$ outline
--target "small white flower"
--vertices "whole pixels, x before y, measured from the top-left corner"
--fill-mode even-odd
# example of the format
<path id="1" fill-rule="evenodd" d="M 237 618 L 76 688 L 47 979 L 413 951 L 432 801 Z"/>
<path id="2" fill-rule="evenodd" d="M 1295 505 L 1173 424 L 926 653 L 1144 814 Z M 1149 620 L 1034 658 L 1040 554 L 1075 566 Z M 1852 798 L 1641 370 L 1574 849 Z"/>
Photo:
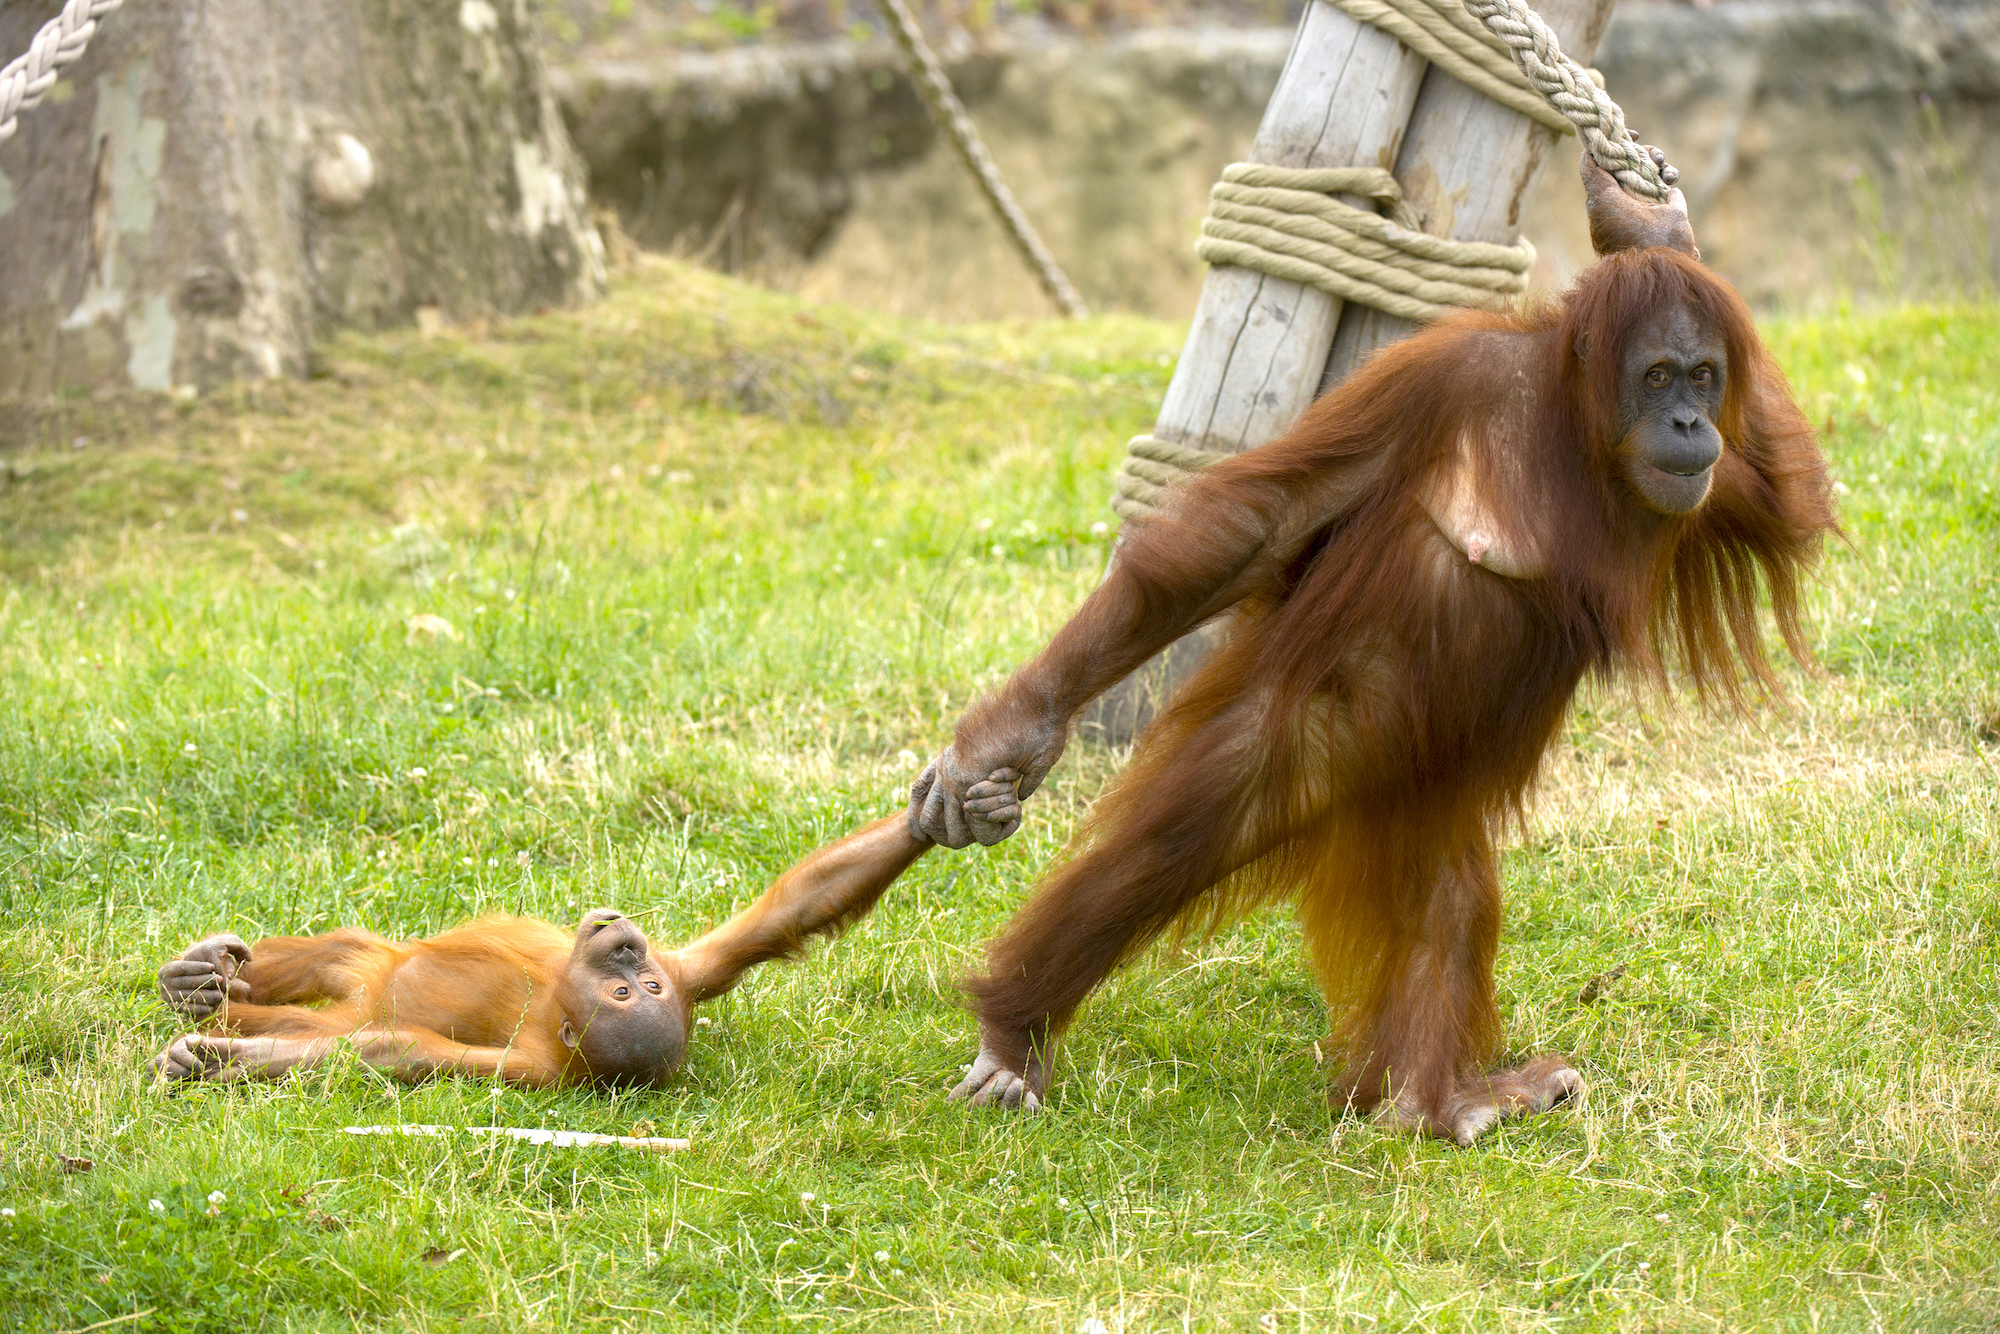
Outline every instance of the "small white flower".
<path id="1" fill-rule="evenodd" d="M 644 1256 L 644 1263 L 648 1265 L 652 1265 L 657 1263 L 659 1258 L 658 1254 L 652 1250 L 648 1250 Z"/>
<path id="2" fill-rule="evenodd" d="M 1080 1325 L 1079 1334 L 1109 1334 L 1108 1326 L 1101 1319 L 1094 1317 L 1088 1317 Z"/>
<path id="3" fill-rule="evenodd" d="M 1671 1221 L 1670 1213 L 1662 1212 L 1654 1215 L 1654 1221 L 1665 1224 Z"/>
<path id="4" fill-rule="evenodd" d="M 1637 1269 L 1640 1273 L 1644 1273 L 1650 1271 L 1650 1262 L 1642 1261 L 1637 1265 Z"/>
<path id="5" fill-rule="evenodd" d="M 880 1263 L 887 1263 L 890 1258 L 889 1253 L 885 1250 L 879 1250 L 873 1254 L 875 1262 Z"/>
<path id="6" fill-rule="evenodd" d="M 413 781 L 420 781 L 424 779 L 428 776 L 427 769 L 421 766 L 414 767 L 408 771 L 408 777 Z"/>
<path id="7" fill-rule="evenodd" d="M 5 1208 L 0 1208 L 0 1217 L 8 1218 L 12 1218 L 16 1216 L 16 1211 L 10 1207 Z"/>
<path id="8" fill-rule="evenodd" d="M 232 510 L 231 516 L 234 522 L 241 524 L 247 522 L 249 518 L 248 512 L 238 507 Z"/>
<path id="9" fill-rule="evenodd" d="M 1102 537 L 1108 534 L 1109 528 L 1109 524 L 1103 521 L 1099 521 L 1092 524 L 1089 530 L 1092 536 Z"/>
<path id="10" fill-rule="evenodd" d="M 158 1212 L 164 1212 L 165 1206 L 161 1200 L 157 1198 L 149 1199 L 149 1209 Z"/>
<path id="11" fill-rule="evenodd" d="M 198 749 L 196 744 L 192 742 L 184 743 L 182 750 L 182 754 L 192 756 L 198 753 Z"/>
<path id="12" fill-rule="evenodd" d="M 210 1205 L 219 1206 L 226 1203 L 227 1198 L 224 1192 L 219 1189 L 211 1192 L 207 1197 L 207 1200 Z"/>
<path id="13" fill-rule="evenodd" d="M 1066 1209 L 1069 1207 L 1069 1201 L 1064 1197 L 1058 1197 L 1057 1202 L 1059 1208 Z"/>
<path id="14" fill-rule="evenodd" d="M 800 1199 L 802 1205 L 809 1205 L 815 1201 L 816 1197 L 812 1191 L 801 1192 Z"/>

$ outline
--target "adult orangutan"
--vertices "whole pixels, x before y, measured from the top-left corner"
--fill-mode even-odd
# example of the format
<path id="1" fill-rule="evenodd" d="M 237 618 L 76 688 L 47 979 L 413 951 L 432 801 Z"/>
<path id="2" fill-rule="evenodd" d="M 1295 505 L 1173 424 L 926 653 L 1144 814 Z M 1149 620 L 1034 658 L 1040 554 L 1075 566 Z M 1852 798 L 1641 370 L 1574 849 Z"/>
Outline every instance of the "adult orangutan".
<path id="1" fill-rule="evenodd" d="M 608 907 L 587 912 L 574 933 L 543 921 L 521 918 L 486 919 L 426 940 L 398 943 L 352 928 L 316 937 L 276 937 L 249 946 L 233 935 L 210 936 L 161 968 L 159 994 L 178 1014 L 213 1022 L 174 1041 L 153 1063 L 163 1079 L 273 1079 L 350 1047 L 363 1061 L 405 1081 L 452 1072 L 537 1087 L 577 1083 L 658 1085 L 684 1058 L 693 1004 L 725 993 L 756 964 L 802 954 L 808 935 L 832 933 L 866 913 L 889 884 L 931 846 L 899 815 L 875 823 L 787 870 L 754 904 L 680 950 L 655 950 L 633 921 Z"/>
<path id="2" fill-rule="evenodd" d="M 1700 264 L 1679 192 L 1665 205 L 1635 202 L 1584 158 L 1596 262 L 1558 303 L 1518 317 L 1461 315 L 1384 351 L 1276 441 L 1205 470 L 1159 514 L 1129 525 L 1110 574 L 1041 654 L 961 718 L 953 741 L 912 789 L 911 828 L 950 847 L 1008 837 L 1088 702 L 1190 629 L 1234 608 L 1229 637 L 1142 736 L 1129 766 L 1091 810 L 1064 860 L 989 949 L 987 971 L 967 982 L 980 1020 L 981 1050 L 953 1097 L 1032 1109 L 1045 1096 L 1052 1052 L 1077 1005 L 1112 969 L 1177 920 L 1206 920 L 1279 895 L 1298 898 L 1306 942 L 1346 1050 L 1335 1101 L 1464 1145 L 1510 1114 L 1542 1111 L 1582 1087 L 1566 1061 L 1546 1055 L 1515 1069 L 1481 1072 L 1499 1037 L 1492 974 L 1501 918 L 1494 838 L 1523 799 L 1581 678 L 1629 670 L 1664 683 L 1671 658 L 1704 695 L 1742 702 L 1738 658 L 1762 687 L 1775 686 L 1757 623 L 1760 579 L 1788 649 L 1803 661 L 1796 583 L 1835 524 L 1823 456 L 1738 296 Z"/>

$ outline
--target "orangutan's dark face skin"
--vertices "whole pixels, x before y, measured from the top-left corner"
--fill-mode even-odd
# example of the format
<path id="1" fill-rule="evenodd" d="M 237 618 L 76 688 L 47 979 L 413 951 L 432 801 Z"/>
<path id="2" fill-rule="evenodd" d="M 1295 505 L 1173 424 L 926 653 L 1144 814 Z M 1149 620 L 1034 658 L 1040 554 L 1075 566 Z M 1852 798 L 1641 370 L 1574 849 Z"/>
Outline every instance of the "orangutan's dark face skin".
<path id="1" fill-rule="evenodd" d="M 614 910 L 602 907 L 584 914 L 565 977 L 564 1014 L 558 1037 L 585 1062 L 594 1078 L 623 1083 L 660 1084 L 678 1067 L 686 1051 L 690 1007 L 634 922 Z"/>
<path id="2" fill-rule="evenodd" d="M 1703 326 L 1691 312 L 1677 305 L 1666 307 L 1633 333 L 1620 362 L 1619 461 L 1627 480 L 1647 508 L 1666 516 L 1682 516 L 1698 508 L 1708 494 L 1713 472 L 1724 445 L 1715 423 L 1723 402 L 1727 360 L 1723 338 Z"/>

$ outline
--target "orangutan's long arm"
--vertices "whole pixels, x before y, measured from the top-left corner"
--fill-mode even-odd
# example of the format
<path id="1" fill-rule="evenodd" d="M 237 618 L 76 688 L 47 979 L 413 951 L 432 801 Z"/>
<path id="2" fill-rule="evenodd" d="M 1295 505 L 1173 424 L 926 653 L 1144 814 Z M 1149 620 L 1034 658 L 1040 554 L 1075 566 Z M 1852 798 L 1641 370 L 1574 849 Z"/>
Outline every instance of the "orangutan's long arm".
<path id="1" fill-rule="evenodd" d="M 1328 438 L 1321 401 L 1287 437 L 1206 470 L 1173 498 L 1165 512 L 1129 526 L 1108 575 L 1044 650 L 997 692 L 976 703 L 959 721 L 952 745 L 929 766 L 913 789 L 909 814 L 913 831 L 949 847 L 998 842 L 1019 827 L 1020 799 L 1031 795 L 1061 755 L 1075 717 L 1095 698 L 1181 636 L 1274 582 L 1316 532 L 1351 511 L 1381 475 L 1382 453 L 1363 449 L 1330 455 L 1318 446 Z"/>
<path id="2" fill-rule="evenodd" d="M 911 834 L 906 817 L 897 813 L 812 854 L 780 876 L 751 906 L 670 956 L 677 967 L 677 982 L 690 1001 L 705 1000 L 730 990 L 747 970 L 763 962 L 800 957 L 810 936 L 835 933 L 867 913 L 890 885 L 932 846 L 930 841 Z"/>

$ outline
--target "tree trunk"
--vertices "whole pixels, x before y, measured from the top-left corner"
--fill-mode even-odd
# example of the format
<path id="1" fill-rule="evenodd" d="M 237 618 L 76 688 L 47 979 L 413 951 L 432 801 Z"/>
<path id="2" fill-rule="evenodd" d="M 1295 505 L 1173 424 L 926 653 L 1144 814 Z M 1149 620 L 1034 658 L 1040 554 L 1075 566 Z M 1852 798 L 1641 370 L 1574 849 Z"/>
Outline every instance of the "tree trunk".
<path id="1" fill-rule="evenodd" d="M 1512 243 L 1527 196 L 1556 137 L 1556 132 L 1484 97 L 1386 37 L 1322 3 L 1311 3 L 1259 137 L 1253 160 L 1291 166 L 1371 165 L 1389 161 L 1425 231 L 1457 239 Z M 1190 336 L 1163 402 L 1157 437 L 1213 450 L 1242 453 L 1280 435 L 1316 396 L 1339 384 L 1369 353 L 1414 331 L 1416 326 L 1374 309 L 1241 268 L 1217 266 L 1208 275 Z M 1115 745 L 1129 742 L 1212 649 L 1224 628 L 1216 623 L 1189 634 L 1099 698 L 1082 720 L 1085 733 Z M 1572 58 L 1587 63 L 1611 17 L 1616 0 L 1545 0 L 1536 7 Z M 1323 135 L 1311 150 L 1265 156 L 1276 123 L 1311 124 L 1316 110 Z M 1348 58 L 1366 49 L 1339 26 L 1344 24 L 1391 48 L 1392 60 Z"/>
<path id="2" fill-rule="evenodd" d="M 22 114 L 18 135 L 0 146 L 0 397 L 37 397 L 69 389 L 206 387 L 234 377 L 305 373 L 316 341 L 334 328 L 403 324 L 426 306 L 454 319 L 565 304 L 594 295 L 603 285 L 602 245 L 586 214 L 581 170 L 545 83 L 525 0 L 292 0 L 140 0 L 109 15 L 45 103 Z M 17 54 L 58 7 L 49 1 L 0 7 L 0 53 Z"/>

